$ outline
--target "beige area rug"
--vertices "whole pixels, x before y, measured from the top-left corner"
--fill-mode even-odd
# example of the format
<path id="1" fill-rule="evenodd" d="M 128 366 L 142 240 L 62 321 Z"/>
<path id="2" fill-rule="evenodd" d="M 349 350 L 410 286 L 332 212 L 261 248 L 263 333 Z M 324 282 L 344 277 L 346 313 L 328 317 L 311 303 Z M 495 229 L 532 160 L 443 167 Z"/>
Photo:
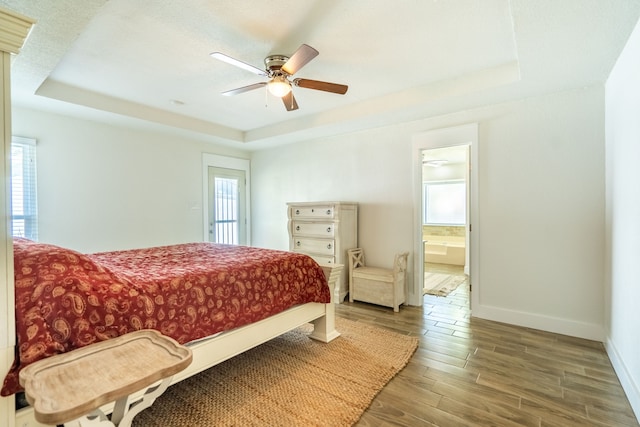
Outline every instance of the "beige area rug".
<path id="1" fill-rule="evenodd" d="M 439 296 L 446 296 L 453 291 L 466 280 L 466 276 L 460 276 L 438 273 L 429 273 L 425 273 L 424 294 L 427 294 Z"/>
<path id="2" fill-rule="evenodd" d="M 309 339 L 310 325 L 305 325 L 172 386 L 149 407 L 134 418 L 133 427 L 176 426 L 351 426 L 358 420 L 377 394 L 407 363 L 419 344 L 417 338 L 398 334 L 349 320 L 337 318 L 336 323 L 341 336 L 326 344 Z"/>

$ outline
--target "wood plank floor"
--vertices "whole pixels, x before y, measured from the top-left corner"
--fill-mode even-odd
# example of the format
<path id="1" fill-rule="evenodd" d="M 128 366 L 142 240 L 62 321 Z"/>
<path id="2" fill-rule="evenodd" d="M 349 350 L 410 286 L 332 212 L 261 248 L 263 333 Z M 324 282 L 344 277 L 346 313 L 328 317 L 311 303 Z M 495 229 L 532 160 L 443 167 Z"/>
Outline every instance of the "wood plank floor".
<path id="1" fill-rule="evenodd" d="M 380 393 L 356 425 L 360 427 L 371 426 L 597 426 L 639 426 L 601 343 L 484 320 L 470 317 L 468 283 L 464 284 L 446 298 L 425 295 L 424 307 L 402 307 L 399 314 L 391 309 L 358 302 L 340 304 L 337 308 L 338 316 L 379 326 L 401 333 L 420 337 L 419 347 L 409 363 Z"/>

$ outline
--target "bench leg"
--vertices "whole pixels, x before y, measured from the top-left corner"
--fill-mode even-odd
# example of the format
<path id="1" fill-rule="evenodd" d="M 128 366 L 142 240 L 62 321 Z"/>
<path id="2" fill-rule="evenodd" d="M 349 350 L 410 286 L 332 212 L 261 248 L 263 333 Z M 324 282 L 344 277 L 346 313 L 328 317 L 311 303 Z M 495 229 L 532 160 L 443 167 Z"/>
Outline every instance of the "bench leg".
<path id="1" fill-rule="evenodd" d="M 96 409 L 91 413 L 75 420 L 64 423 L 64 427 L 109 427 L 113 426 L 113 424 L 100 409 Z"/>
<path id="2" fill-rule="evenodd" d="M 167 377 L 159 384 L 157 386 L 148 388 L 140 400 L 130 405 L 128 403 L 128 396 L 117 401 L 112 414 L 111 419 L 115 427 L 130 427 L 134 417 L 143 410 L 151 406 L 154 402 L 170 385 L 172 377 Z"/>
<path id="3" fill-rule="evenodd" d="M 129 396 L 124 397 L 116 401 L 110 421 L 101 409 L 97 409 L 90 414 L 84 416 L 78 419 L 65 423 L 63 427 L 130 427 L 134 417 L 143 410 L 151 406 L 157 398 L 169 387 L 172 377 L 167 377 L 154 387 L 148 388 L 140 399 L 132 404 L 128 404 Z"/>

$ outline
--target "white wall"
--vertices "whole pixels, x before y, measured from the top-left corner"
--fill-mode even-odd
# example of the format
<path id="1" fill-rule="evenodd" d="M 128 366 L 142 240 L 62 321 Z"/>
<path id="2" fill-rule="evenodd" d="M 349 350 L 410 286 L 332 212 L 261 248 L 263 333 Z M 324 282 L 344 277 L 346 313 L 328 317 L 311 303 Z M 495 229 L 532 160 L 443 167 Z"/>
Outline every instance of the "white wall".
<path id="1" fill-rule="evenodd" d="M 571 335 L 600 340 L 604 338 L 602 301 L 604 242 L 604 95 L 602 87 L 516 103 L 510 111 L 480 123 L 479 163 L 480 261 L 480 307 L 475 307 L 475 314 L 493 319 Z"/>
<path id="2" fill-rule="evenodd" d="M 425 165 L 424 164 L 422 174 L 424 182 L 435 181 L 460 180 L 466 179 L 467 165 L 463 163 L 457 163 L 455 164 L 446 164 L 440 167 L 433 167 Z"/>
<path id="3" fill-rule="evenodd" d="M 287 220 L 286 202 L 324 201 L 354 201 L 359 203 L 359 243 L 366 251 L 367 263 L 391 267 L 395 252 L 410 250 L 413 246 L 412 156 L 410 143 L 405 134 L 394 135 L 395 126 L 370 132 L 356 133 L 317 141 L 300 143 L 254 153 L 252 159 L 253 225 L 253 243 L 258 246 L 268 246 L 284 249 L 288 249 Z"/>
<path id="4" fill-rule="evenodd" d="M 287 249 L 286 202 L 324 200 L 360 202 L 359 236 L 370 263 L 390 266 L 395 252 L 415 247 L 414 239 L 419 239 L 419 218 L 414 218 L 413 175 L 411 136 L 425 131 L 472 122 L 479 122 L 478 165 L 480 210 L 477 232 L 479 249 L 477 277 L 473 278 L 479 301 L 473 308 L 474 315 L 582 337 L 603 339 L 604 179 L 604 88 L 593 88 L 463 112 L 453 115 L 295 144 L 254 153 L 252 157 L 252 191 L 253 245 L 281 249 Z M 14 134 L 38 139 L 41 240 L 88 252 L 198 240 L 202 238 L 201 199 L 202 195 L 201 152 L 206 151 L 229 154 L 207 144 L 19 109 L 14 110 Z"/>
<path id="5" fill-rule="evenodd" d="M 604 92 L 602 86 L 470 111 L 439 118 L 382 128 L 257 152 L 252 156 L 253 192 L 253 243 L 260 246 L 287 248 L 286 201 L 340 200 L 360 202 L 359 245 L 366 249 L 369 263 L 390 266 L 394 253 L 401 249 L 413 249 L 417 219 L 413 215 L 413 177 L 411 159 L 411 136 L 427 130 L 473 122 L 479 122 L 479 188 L 480 242 L 479 273 L 473 280 L 480 292 L 479 305 L 473 307 L 474 315 L 572 335 L 598 339 L 603 339 L 604 179 Z"/>
<path id="6" fill-rule="evenodd" d="M 87 252 L 144 247 L 192 241 L 201 241 L 203 237 L 202 200 L 202 152 L 208 152 L 247 158 L 249 154 L 234 150 L 224 149 L 209 144 L 162 134 L 124 128 L 19 108 L 13 108 L 13 134 L 37 139 L 38 196 L 39 210 L 39 240 Z"/>
<path id="7" fill-rule="evenodd" d="M 637 417 L 640 418 L 640 311 L 638 307 L 640 300 L 640 194 L 638 184 L 640 180 L 640 123 L 639 118 L 640 105 L 640 25 L 639 21 L 606 84 L 606 180 L 607 184 L 606 201 L 606 235 L 607 239 L 606 264 L 605 322 L 607 335 L 607 350 Z"/>

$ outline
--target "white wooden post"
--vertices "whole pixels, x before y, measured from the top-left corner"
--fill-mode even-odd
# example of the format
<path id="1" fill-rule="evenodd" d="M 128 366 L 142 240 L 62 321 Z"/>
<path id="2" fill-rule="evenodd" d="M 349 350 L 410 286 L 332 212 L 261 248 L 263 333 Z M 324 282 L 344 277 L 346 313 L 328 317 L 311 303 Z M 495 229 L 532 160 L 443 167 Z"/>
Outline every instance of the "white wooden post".
<path id="1" fill-rule="evenodd" d="M 2 136 L 0 162 L 0 324 L 0 382 L 8 371 L 13 361 L 15 341 L 15 320 L 13 259 L 12 242 L 10 226 L 11 203 L 10 198 L 10 165 L 11 121 L 10 70 L 11 54 L 17 54 L 22 46 L 34 23 L 31 19 L 0 7 L 0 132 Z M 0 426 L 15 427 L 15 404 L 13 396 L 9 397 L 0 397 Z"/>

